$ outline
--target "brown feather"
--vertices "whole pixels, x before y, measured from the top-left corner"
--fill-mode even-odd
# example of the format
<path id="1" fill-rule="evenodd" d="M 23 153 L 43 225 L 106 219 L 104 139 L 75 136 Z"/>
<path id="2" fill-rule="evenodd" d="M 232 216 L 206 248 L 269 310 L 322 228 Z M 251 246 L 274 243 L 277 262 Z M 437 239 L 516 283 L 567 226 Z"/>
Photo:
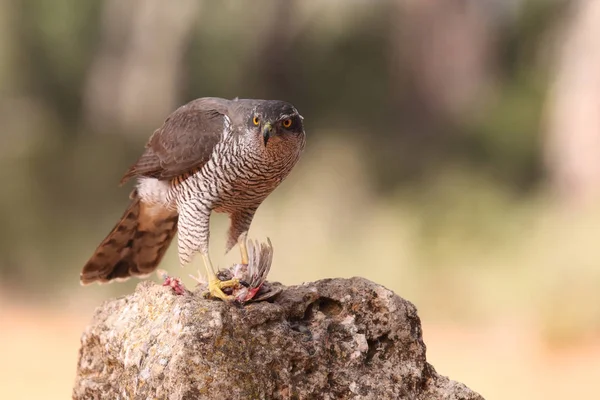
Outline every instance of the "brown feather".
<path id="1" fill-rule="evenodd" d="M 96 281 L 107 282 L 117 279 L 122 280 L 134 276 L 145 276 L 154 271 L 165 253 L 177 230 L 177 213 L 157 205 L 149 205 L 141 201 L 135 190 L 131 196 L 132 200 L 126 211 L 113 229 L 96 250 L 81 272 L 80 279 L 81 283 L 85 285 Z"/>
<path id="2" fill-rule="evenodd" d="M 157 178 L 162 180 L 171 179 L 187 173 L 192 170 L 201 168 L 209 159 L 215 146 L 223 138 L 224 124 L 224 116 L 227 112 L 230 101 L 224 99 L 210 98 L 202 98 L 193 101 L 177 109 L 166 119 L 162 127 L 155 131 L 146 145 L 146 150 L 134 165 L 130 167 L 121 180 L 121 185 L 134 176 L 143 176 Z"/>

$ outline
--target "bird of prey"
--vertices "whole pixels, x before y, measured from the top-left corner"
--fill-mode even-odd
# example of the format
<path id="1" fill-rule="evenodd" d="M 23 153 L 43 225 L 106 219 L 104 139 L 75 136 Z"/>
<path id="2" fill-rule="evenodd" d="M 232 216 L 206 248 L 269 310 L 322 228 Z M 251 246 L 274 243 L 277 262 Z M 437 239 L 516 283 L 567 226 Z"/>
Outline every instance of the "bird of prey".
<path id="1" fill-rule="evenodd" d="M 202 98 L 191 101 L 174 111 L 151 136 L 141 157 L 126 172 L 120 183 L 137 177 L 137 186 L 130 196 L 131 202 L 120 220 L 96 250 L 81 272 L 80 281 L 84 284 L 147 276 L 155 270 L 177 231 L 179 261 L 182 266 L 188 263 L 197 252 L 201 254 L 206 270 L 210 295 L 225 300 L 233 300 L 223 289 L 239 288 L 239 280 L 234 277 L 225 281 L 218 279 L 209 255 L 209 220 L 212 211 L 230 214 L 230 223 L 226 252 L 239 242 L 242 264 L 248 264 L 249 258 L 246 243 L 246 235 L 257 209 L 265 199 L 286 177 L 297 162 L 305 145 L 303 118 L 292 104 L 277 100 Z"/>

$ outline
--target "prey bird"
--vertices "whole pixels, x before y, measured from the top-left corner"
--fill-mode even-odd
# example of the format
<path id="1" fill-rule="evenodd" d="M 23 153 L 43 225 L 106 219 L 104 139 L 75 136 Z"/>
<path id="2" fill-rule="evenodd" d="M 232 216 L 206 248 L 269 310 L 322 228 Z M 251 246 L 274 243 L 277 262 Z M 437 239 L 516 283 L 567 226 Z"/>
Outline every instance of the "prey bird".
<path id="1" fill-rule="evenodd" d="M 231 295 L 234 301 L 239 304 L 243 304 L 250 301 L 262 301 L 273 297 L 282 291 L 281 285 L 272 285 L 265 281 L 269 273 L 272 262 L 273 254 L 273 247 L 268 237 L 266 243 L 261 243 L 248 240 L 247 245 L 249 260 L 249 264 L 235 264 L 231 267 L 227 269 L 222 269 L 217 272 L 217 277 L 222 281 L 234 279 L 238 280 L 240 284 L 237 287 L 225 288 L 224 291 L 227 295 Z M 170 277 L 162 270 L 157 270 L 157 274 L 164 279 L 163 286 L 170 286 L 176 294 L 182 294 L 186 291 L 179 279 Z M 198 286 L 206 286 L 206 281 L 200 274 L 197 276 L 190 274 L 189 276 L 198 283 Z"/>
<path id="2" fill-rule="evenodd" d="M 274 296 L 278 292 L 269 288 L 258 296 L 257 295 L 264 287 L 265 282 L 271 267 L 273 255 L 273 249 L 270 241 L 267 237 L 267 243 L 260 243 L 249 240 L 247 246 L 249 260 L 248 264 L 236 264 L 229 269 L 219 271 L 217 275 L 222 280 L 238 279 L 241 285 L 231 290 L 231 294 L 238 303 L 242 303 L 252 300 L 256 301 L 268 298 Z"/>
<path id="3" fill-rule="evenodd" d="M 174 111 L 151 136 L 142 155 L 123 177 L 121 184 L 132 178 L 137 178 L 137 184 L 130 196 L 131 202 L 120 220 L 96 250 L 81 272 L 80 279 L 82 284 L 127 279 L 132 276 L 144 277 L 150 275 L 156 268 L 177 231 L 179 261 L 182 266 L 189 263 L 195 254 L 200 253 L 206 270 L 210 295 L 227 301 L 234 300 L 234 296 L 224 293 L 240 287 L 240 281 L 234 276 L 224 282 L 218 278 L 209 255 L 209 222 L 212 211 L 229 214 L 230 220 L 226 252 L 239 243 L 242 264 L 247 265 L 249 260 L 246 236 L 257 209 L 269 194 L 285 179 L 297 162 L 304 148 L 306 138 L 302 117 L 292 104 L 278 100 L 202 98 L 191 101 Z"/>

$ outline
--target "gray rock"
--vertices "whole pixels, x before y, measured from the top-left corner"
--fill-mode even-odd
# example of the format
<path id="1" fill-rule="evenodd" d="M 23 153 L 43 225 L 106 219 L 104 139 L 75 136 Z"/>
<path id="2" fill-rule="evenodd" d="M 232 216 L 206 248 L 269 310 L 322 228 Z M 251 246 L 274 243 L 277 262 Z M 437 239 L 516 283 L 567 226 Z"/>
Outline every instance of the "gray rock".
<path id="1" fill-rule="evenodd" d="M 108 301 L 96 310 L 93 320 L 82 336 L 76 380 L 73 395 L 74 399 L 419 399 L 475 400 L 483 398 L 465 386 L 438 374 L 426 360 L 426 348 L 422 339 L 421 324 L 414 305 L 381 286 L 361 278 L 331 279 L 286 288 L 269 301 L 237 306 L 203 298 L 200 289 L 177 296 L 170 288 L 143 281 L 132 295 Z"/>

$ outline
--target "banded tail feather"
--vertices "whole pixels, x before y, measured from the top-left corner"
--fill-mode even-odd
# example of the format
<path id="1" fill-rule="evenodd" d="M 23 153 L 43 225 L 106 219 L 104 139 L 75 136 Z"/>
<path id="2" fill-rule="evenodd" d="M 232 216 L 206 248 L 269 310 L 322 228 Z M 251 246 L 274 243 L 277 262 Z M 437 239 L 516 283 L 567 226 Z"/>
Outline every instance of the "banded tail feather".
<path id="1" fill-rule="evenodd" d="M 170 244 L 177 230 L 178 215 L 176 211 L 170 210 L 161 205 L 144 203 L 140 198 L 136 190 L 130 194 L 131 202 L 119 221 L 99 246 L 84 267 L 80 275 L 80 281 L 83 286 L 95 282 L 103 283 L 115 280 L 126 280 L 132 276 L 143 277 L 147 276 L 155 270 Z"/>

